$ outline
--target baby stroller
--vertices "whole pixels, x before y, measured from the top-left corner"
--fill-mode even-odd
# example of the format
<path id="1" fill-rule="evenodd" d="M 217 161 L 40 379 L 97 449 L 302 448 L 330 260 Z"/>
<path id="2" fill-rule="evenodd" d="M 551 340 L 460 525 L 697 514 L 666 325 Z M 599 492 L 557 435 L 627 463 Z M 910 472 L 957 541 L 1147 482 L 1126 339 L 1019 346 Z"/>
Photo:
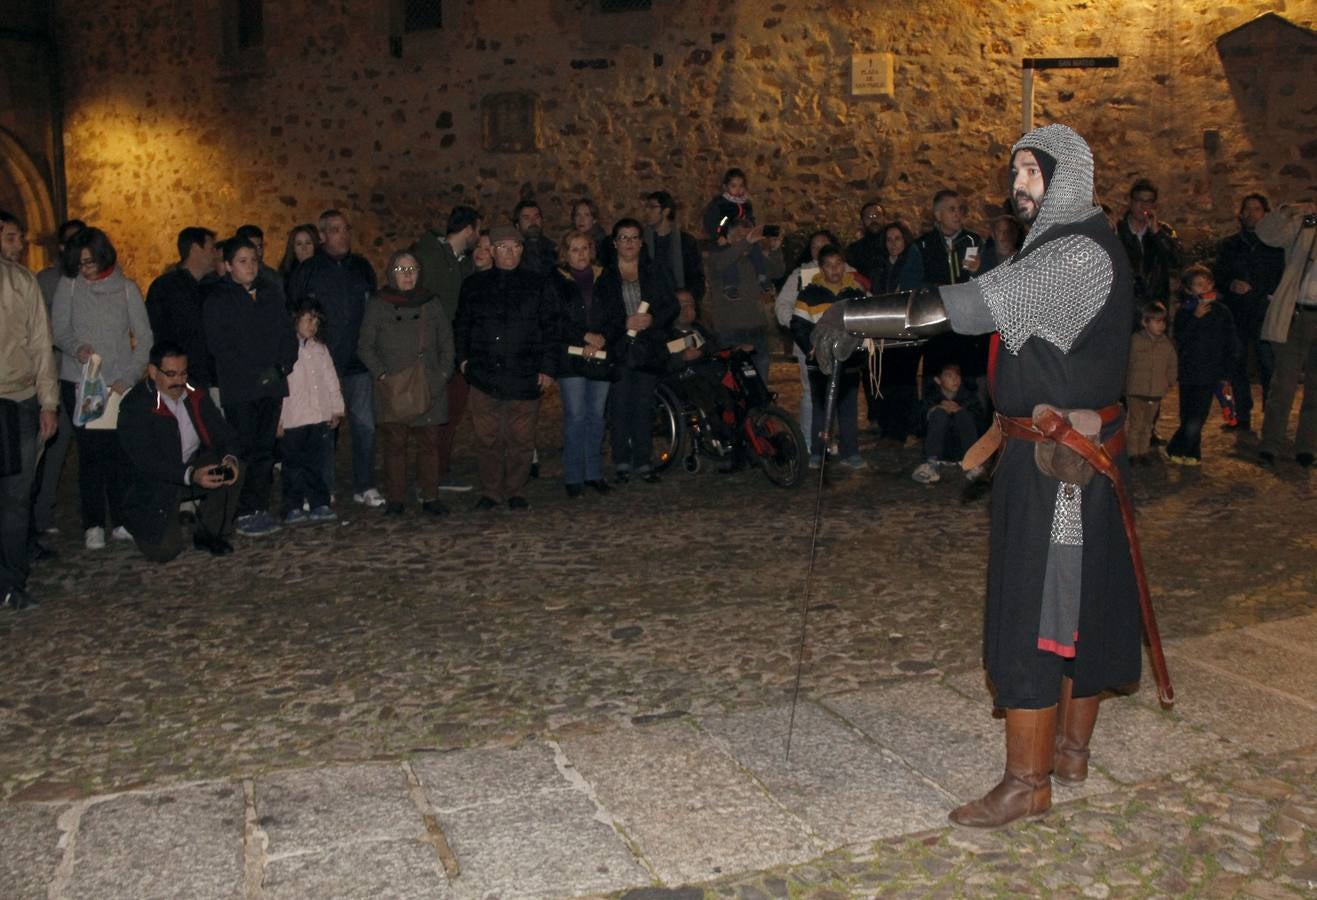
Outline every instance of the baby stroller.
<path id="1" fill-rule="evenodd" d="M 703 457 L 721 460 L 733 467 L 756 463 L 771 482 L 782 487 L 795 487 L 803 481 L 809 455 L 799 425 L 791 415 L 775 404 L 776 394 L 772 394 L 754 366 L 750 352 L 735 347 L 719 350 L 665 375 L 656 389 L 654 429 L 656 470 L 661 471 L 680 458 L 689 473 L 699 472 Z"/>

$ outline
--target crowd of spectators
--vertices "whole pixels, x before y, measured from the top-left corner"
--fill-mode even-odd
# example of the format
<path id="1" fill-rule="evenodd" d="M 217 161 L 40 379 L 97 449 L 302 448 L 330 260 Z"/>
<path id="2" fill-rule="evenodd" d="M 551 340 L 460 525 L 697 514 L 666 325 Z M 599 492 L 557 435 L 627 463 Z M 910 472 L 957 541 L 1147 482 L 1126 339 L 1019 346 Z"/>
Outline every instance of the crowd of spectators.
<path id="1" fill-rule="evenodd" d="M 800 418 L 814 467 L 822 462 L 824 378 L 813 363 L 809 338 L 814 321 L 837 299 L 963 282 L 1017 257 L 1025 229 L 1009 214 L 987 219 L 987 237 L 967 227 L 970 206 L 962 193 L 946 188 L 933 194 L 923 234 L 875 200 L 864 203 L 848 241 L 826 228 L 791 238 L 801 253 L 788 275 L 782 227 L 762 220 L 744 170 L 732 168 L 702 212 L 698 233 L 683 228 L 671 193 L 655 190 L 606 230 L 594 199 L 575 200 L 565 233 L 528 197 L 502 218 L 458 205 L 443 223 L 392 254 L 382 274 L 355 251 L 350 217 L 334 208 L 288 232 L 278 269 L 264 263 L 265 232 L 248 223 L 224 239 L 200 224 L 176 233 L 177 263 L 150 283 L 145 299 L 121 267 L 109 234 L 73 219 L 58 230 L 58 264 L 33 276 L 22 267 L 24 224 L 0 212 L 0 307 L 6 322 L 0 356 L 3 451 L 3 587 L 10 606 L 25 605 L 28 561 L 45 553 L 40 536 L 55 529 L 56 495 L 68 445 L 75 442 L 84 547 L 99 551 L 108 539 L 134 540 L 148 558 L 167 561 L 182 551 L 178 506 L 192 507 L 194 546 L 219 556 L 232 551 L 231 533 L 253 537 L 337 518 L 336 447 L 344 425 L 350 442 L 351 502 L 401 515 L 412 498 L 427 516 L 449 512 L 440 494 L 476 490 L 475 510 L 529 508 L 525 487 L 537 470 L 536 427 L 543 395 L 556 387 L 562 396 L 563 485 L 569 498 L 659 479 L 651 456 L 654 389 L 666 370 L 689 361 L 689 348 L 673 357 L 668 338 L 698 327 L 720 345 L 742 344 L 766 379 L 771 351 L 787 331 L 803 385 Z M 1159 219 L 1157 187 L 1139 179 L 1112 225 L 1130 258 L 1141 315 L 1131 326 L 1130 453 L 1139 463 L 1158 459 L 1156 423 L 1161 398 L 1178 383 L 1181 423 L 1165 451 L 1173 464 L 1197 465 L 1214 396 L 1222 405 L 1227 428 L 1253 428 L 1252 373 L 1256 371 L 1266 402 L 1260 461 L 1275 464 L 1299 382 L 1305 386 L 1295 459 L 1309 467 L 1317 441 L 1317 278 L 1312 270 L 1314 219 L 1311 204 L 1271 208 L 1265 196 L 1250 193 L 1240 204 L 1238 229 L 1210 260 L 1186 260 L 1174 229 Z M 838 407 L 841 464 L 861 469 L 859 396 L 880 447 L 924 441 L 914 480 L 930 484 L 963 455 L 989 422 L 992 341 L 947 334 L 922 345 L 875 345 L 854 356 L 842 376 Z M 479 485 L 463 484 L 452 473 L 455 438 L 464 426 L 470 427 Z M 85 424 L 78 404 L 91 374 L 100 374 L 109 397 L 100 427 Z M 277 472 L 281 506 L 272 506 Z"/>

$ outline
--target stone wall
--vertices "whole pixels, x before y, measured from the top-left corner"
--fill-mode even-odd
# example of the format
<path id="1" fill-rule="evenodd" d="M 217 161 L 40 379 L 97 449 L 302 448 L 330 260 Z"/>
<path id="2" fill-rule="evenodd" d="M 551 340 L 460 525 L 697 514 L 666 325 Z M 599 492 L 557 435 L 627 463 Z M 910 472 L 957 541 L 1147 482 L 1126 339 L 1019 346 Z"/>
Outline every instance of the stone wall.
<path id="1" fill-rule="evenodd" d="M 83 4 L 61 1 L 57 19 L 65 70 L 68 210 L 108 228 L 131 275 L 146 281 L 172 260 L 173 235 L 183 225 L 204 223 L 225 233 L 247 220 L 266 227 L 276 265 L 286 229 L 333 205 L 351 212 L 359 248 L 377 263 L 458 202 L 472 203 L 496 219 L 527 193 L 540 199 L 551 235 L 565 227 L 568 201 L 585 193 L 599 201 L 605 222 L 638 209 L 640 193 L 665 186 L 686 205 L 685 219 L 693 224 L 728 164 L 747 168 L 760 221 L 853 229 L 860 201 L 879 195 L 889 210 L 922 222 L 935 189 L 955 185 L 972 198 L 971 223 L 982 230 L 1004 193 L 1006 152 L 1020 129 L 1021 57 L 1119 55 L 1120 68 L 1042 73 L 1036 87 L 1035 121 L 1071 123 L 1094 144 L 1100 195 L 1119 208 L 1132 179 L 1147 175 L 1162 186 L 1162 215 L 1190 240 L 1231 229 L 1239 196 L 1254 189 L 1285 199 L 1317 194 L 1313 37 L 1317 0 L 1224 4 L 1216 0 L 924 0 L 918 3 L 871 0 L 654 0 L 652 12 L 599 13 L 597 0 L 506 0 L 498 4 L 443 1 L 444 29 L 401 38 L 401 58 L 390 54 L 391 4 L 366 0 L 266 3 L 263 48 L 225 51 L 226 4 L 104 0 L 89 17 Z M 538 152 L 486 152 L 481 98 L 503 92 L 532 92 L 539 100 Z M 889 99 L 850 96 L 851 53 L 895 53 L 896 86 Z M 1281 14 L 1241 31 L 1229 73 L 1217 49 L 1216 39 L 1268 11 Z"/>

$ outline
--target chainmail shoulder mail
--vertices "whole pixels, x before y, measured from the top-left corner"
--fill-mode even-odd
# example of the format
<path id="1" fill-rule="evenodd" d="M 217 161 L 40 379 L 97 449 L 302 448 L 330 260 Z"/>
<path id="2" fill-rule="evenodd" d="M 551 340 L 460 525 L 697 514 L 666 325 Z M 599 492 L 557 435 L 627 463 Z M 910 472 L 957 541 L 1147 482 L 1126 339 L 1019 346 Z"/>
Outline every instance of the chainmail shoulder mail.
<path id="1" fill-rule="evenodd" d="M 1001 339 L 1011 353 L 1018 353 L 1029 338 L 1038 336 L 1067 354 L 1077 338 L 1098 313 L 1107 299 L 1113 280 L 1112 260 L 1106 250 L 1088 236 L 1072 233 L 1041 244 L 1014 261 L 994 269 L 976 280 L 1001 335 Z"/>

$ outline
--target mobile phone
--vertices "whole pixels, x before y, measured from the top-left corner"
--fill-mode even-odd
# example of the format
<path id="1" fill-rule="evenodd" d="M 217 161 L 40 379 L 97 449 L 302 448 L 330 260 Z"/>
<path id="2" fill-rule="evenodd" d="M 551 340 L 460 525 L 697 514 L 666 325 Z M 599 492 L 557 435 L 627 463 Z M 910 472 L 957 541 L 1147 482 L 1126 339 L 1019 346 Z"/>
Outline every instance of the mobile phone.
<path id="1" fill-rule="evenodd" d="M 767 238 L 778 237 L 781 233 L 781 229 L 779 225 L 765 225 L 762 230 L 762 235 Z"/>
<path id="2" fill-rule="evenodd" d="M 966 261 L 976 258 L 979 252 L 979 246 L 970 246 L 966 248 L 964 257 Z"/>
<path id="3" fill-rule="evenodd" d="M 211 472 L 216 476 L 226 481 L 232 479 L 235 473 L 232 467 L 225 464 L 215 466 Z"/>

